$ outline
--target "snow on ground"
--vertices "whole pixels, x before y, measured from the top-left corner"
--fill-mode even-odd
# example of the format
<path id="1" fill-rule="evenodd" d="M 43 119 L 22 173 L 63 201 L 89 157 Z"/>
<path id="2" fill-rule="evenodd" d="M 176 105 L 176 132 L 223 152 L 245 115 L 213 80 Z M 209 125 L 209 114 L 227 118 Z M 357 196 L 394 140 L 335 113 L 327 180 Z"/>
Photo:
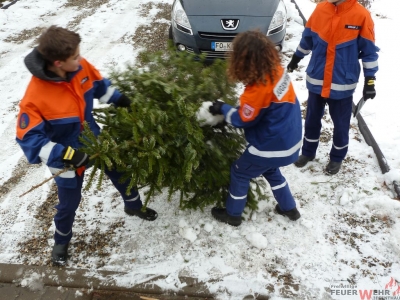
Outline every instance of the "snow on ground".
<path id="1" fill-rule="evenodd" d="M 297 201 L 302 218 L 296 223 L 273 213 L 275 203 L 270 190 L 265 191 L 270 199 L 259 204 L 259 210 L 248 215 L 248 219 L 238 228 L 219 223 L 211 217 L 210 208 L 203 211 L 179 211 L 177 197 L 168 202 L 165 193 L 154 199 L 150 205 L 160 213 L 156 222 L 147 222 L 124 215 L 122 202 L 109 181 L 98 191 L 93 188 L 85 193 L 76 217 L 68 267 L 89 269 L 95 274 L 96 270 L 114 270 L 122 273 L 114 279 L 121 285 L 129 286 L 143 282 L 158 275 L 166 276 L 156 282 L 163 289 L 176 291 L 183 287 L 179 278 L 183 276 L 195 277 L 204 282 L 217 299 L 241 299 L 247 295 L 268 294 L 274 299 L 360 299 L 360 293 L 374 289 L 384 290 L 387 283 L 397 287 L 400 281 L 400 205 L 390 188 L 392 180 L 400 181 L 400 157 L 398 153 L 400 142 L 400 121 L 398 117 L 400 102 L 396 100 L 396 74 L 399 67 L 393 33 L 399 27 L 398 0 L 375 0 L 370 8 L 376 25 L 377 44 L 381 49 L 376 85 L 377 97 L 368 101 L 362 110 L 362 114 L 392 169 L 389 174 L 382 175 L 374 152 L 365 142 L 353 117 L 351 125 L 349 153 L 339 174 L 330 177 L 323 173 L 331 144 L 332 124 L 328 115 L 324 116 L 322 137 L 316 160 L 302 169 L 296 169 L 293 165 L 281 168 Z M 1 92 L 0 111 L 0 263 L 48 264 L 52 242 L 54 206 L 57 200 L 52 181 L 22 197 L 20 195 L 50 176 L 46 166 L 28 164 L 15 141 L 15 125 L 19 101 L 31 76 L 23 65 L 23 58 L 31 49 L 42 28 L 55 24 L 78 30 L 83 39 L 81 53 L 106 76 L 112 67 L 124 68 L 127 62 L 134 63 L 139 49 L 167 38 L 167 28 L 171 1 L 120 0 L 58 1 L 43 0 L 37 1 L 20 0 L 8 8 L 0 10 L 0 88 Z M 285 0 L 288 10 L 289 23 L 287 31 L 288 39 L 283 50 L 283 65 L 287 64 L 301 37 L 302 21 L 290 0 Z M 307 97 L 304 71 L 309 58 L 304 58 L 300 64 L 304 68 L 291 74 L 297 95 L 304 107 Z M 309 16 L 315 5 L 311 0 L 296 0 L 305 16 Z M 40 286 L 40 278 L 33 274 L 23 282 L 28 286 Z M 355 94 L 355 102 L 362 95 L 361 83 Z M 357 291 L 358 296 L 343 296 L 343 293 Z M 155 31 L 161 40 L 153 40 Z"/>

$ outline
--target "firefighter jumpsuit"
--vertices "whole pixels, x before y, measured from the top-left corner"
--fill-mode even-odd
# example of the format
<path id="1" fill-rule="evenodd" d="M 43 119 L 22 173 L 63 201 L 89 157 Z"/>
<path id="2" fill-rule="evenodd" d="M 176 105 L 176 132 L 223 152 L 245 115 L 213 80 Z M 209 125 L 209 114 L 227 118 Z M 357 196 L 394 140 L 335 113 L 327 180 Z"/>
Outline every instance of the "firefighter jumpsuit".
<path id="1" fill-rule="evenodd" d="M 82 128 L 82 124 L 85 120 L 91 129 L 97 136 L 101 131 L 92 114 L 94 97 L 98 99 L 100 103 L 115 103 L 121 95 L 119 91 L 112 87 L 110 81 L 102 77 L 98 71 L 86 60 L 82 59 L 78 70 L 67 74 L 67 79 L 63 79 L 45 69 L 45 62 L 36 48 L 25 58 L 25 64 L 33 76 L 21 101 L 17 124 L 17 135 L 16 140 L 22 149 L 29 162 L 34 164 L 43 162 L 48 166 L 52 175 L 65 168 L 61 159 L 63 149 L 68 146 L 79 148 L 83 145 L 78 141 Z M 58 190 L 59 203 L 56 207 L 57 212 L 54 218 L 55 228 L 54 240 L 56 244 L 67 244 L 72 236 L 72 227 L 77 209 L 81 200 L 81 194 L 84 172 L 68 171 L 56 177 L 55 180 Z M 143 206 L 138 192 L 133 189 L 130 196 L 125 194 L 128 183 L 118 183 L 120 176 L 117 172 L 106 170 L 106 173 L 123 198 L 126 207 L 133 209 L 139 209 Z"/>
<path id="2" fill-rule="evenodd" d="M 301 137 L 302 129 L 300 107 L 289 76 L 283 68 L 279 66 L 274 83 L 267 77 L 267 85 L 259 84 L 247 85 L 240 99 L 240 104 L 237 109 L 227 104 L 223 104 L 221 109 L 227 123 L 235 127 L 244 129 L 245 137 L 248 144 L 242 156 L 232 164 L 231 169 L 229 193 L 226 204 L 227 214 L 233 216 L 240 216 L 244 210 L 251 179 L 263 175 L 270 184 L 273 194 L 283 212 L 297 207 L 285 178 L 281 174 L 279 167 L 288 165 L 297 160 L 301 144 Z"/>
<path id="3" fill-rule="evenodd" d="M 359 60 L 362 60 L 364 76 L 374 76 L 378 69 L 378 54 L 379 48 L 375 46 L 374 24 L 369 12 L 355 0 L 347 0 L 342 3 L 335 5 L 326 1 L 319 3 L 310 17 L 303 32 L 299 46 L 296 50 L 295 55 L 302 58 L 312 52 L 309 64 L 306 70 L 306 84 L 309 94 L 305 124 L 305 130 L 302 150 L 302 154 L 309 157 L 314 157 L 319 143 L 320 133 L 322 126 L 321 120 L 324 114 L 325 105 L 328 104 L 331 117 L 334 125 L 333 142 L 330 154 L 330 161 L 341 162 L 347 155 L 349 139 L 349 129 L 352 110 L 353 94 L 356 88 L 361 70 Z"/>

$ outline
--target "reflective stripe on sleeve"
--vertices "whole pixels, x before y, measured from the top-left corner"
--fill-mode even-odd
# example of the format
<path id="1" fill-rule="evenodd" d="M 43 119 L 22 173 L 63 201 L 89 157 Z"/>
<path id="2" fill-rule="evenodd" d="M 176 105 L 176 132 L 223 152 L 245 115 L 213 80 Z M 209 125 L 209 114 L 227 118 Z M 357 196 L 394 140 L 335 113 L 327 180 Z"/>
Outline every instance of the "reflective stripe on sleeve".
<path id="1" fill-rule="evenodd" d="M 111 86 L 110 85 L 107 89 L 106 93 L 99 99 L 99 102 L 103 104 L 107 104 L 109 100 L 110 100 L 114 93 L 115 89 L 115 88 Z"/>
<path id="2" fill-rule="evenodd" d="M 378 67 L 378 61 L 375 61 L 371 62 L 363 62 L 362 64 L 364 68 L 369 69 L 370 69 Z"/>
<path id="3" fill-rule="evenodd" d="M 312 51 L 310 50 L 306 50 L 301 47 L 300 48 L 300 44 L 297 48 L 297 50 L 305 54 L 306 55 L 310 53 Z"/>
<path id="4" fill-rule="evenodd" d="M 49 142 L 41 148 L 40 153 L 39 151 L 39 156 L 42 162 L 46 164 L 49 158 L 51 152 L 53 148 L 56 144 L 56 143 L 49 141 L 51 142 Z"/>
<path id="5" fill-rule="evenodd" d="M 233 113 L 237 111 L 237 109 L 233 108 L 231 108 L 228 113 L 227 112 L 226 119 L 225 117 L 227 123 L 232 124 L 231 121 L 231 117 Z"/>

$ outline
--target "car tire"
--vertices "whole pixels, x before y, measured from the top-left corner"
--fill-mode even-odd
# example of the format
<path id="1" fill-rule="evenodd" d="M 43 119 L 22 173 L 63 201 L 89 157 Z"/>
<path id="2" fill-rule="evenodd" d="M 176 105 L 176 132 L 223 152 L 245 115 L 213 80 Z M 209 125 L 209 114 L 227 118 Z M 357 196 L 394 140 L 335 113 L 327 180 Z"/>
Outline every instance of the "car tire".
<path id="1" fill-rule="evenodd" d="M 171 40 L 173 40 L 172 29 L 172 25 L 170 25 L 168 33 L 168 38 Z"/>

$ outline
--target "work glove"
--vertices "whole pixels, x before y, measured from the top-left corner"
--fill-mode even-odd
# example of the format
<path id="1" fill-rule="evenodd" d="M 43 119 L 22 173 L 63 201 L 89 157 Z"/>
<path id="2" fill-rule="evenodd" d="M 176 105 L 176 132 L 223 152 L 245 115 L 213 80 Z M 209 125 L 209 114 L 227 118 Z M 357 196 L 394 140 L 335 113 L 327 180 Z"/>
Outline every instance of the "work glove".
<path id="1" fill-rule="evenodd" d="M 294 54 L 293 55 L 291 59 L 291 60 L 287 66 L 287 69 L 290 74 L 293 70 L 294 70 L 298 68 L 298 64 L 302 58 L 301 58 L 298 56 Z"/>
<path id="2" fill-rule="evenodd" d="M 372 76 L 366 76 L 363 90 L 363 96 L 364 100 L 371 99 L 373 99 L 376 95 L 375 86 L 374 82 L 375 83 L 376 78 Z"/>
<path id="3" fill-rule="evenodd" d="M 67 146 L 62 152 L 62 160 L 67 166 L 71 166 L 75 168 L 79 168 L 79 167 L 87 165 L 89 161 L 89 156 L 85 153 L 84 153 L 72 148 L 73 147 Z"/>
<path id="4" fill-rule="evenodd" d="M 213 115 L 222 115 L 222 106 L 224 103 L 224 102 L 220 100 L 215 100 L 209 108 L 209 112 Z"/>
<path id="5" fill-rule="evenodd" d="M 126 95 L 122 94 L 121 95 L 120 97 L 116 102 L 117 107 L 124 107 L 129 108 L 131 103 L 132 102 L 130 98 L 129 99 Z"/>

